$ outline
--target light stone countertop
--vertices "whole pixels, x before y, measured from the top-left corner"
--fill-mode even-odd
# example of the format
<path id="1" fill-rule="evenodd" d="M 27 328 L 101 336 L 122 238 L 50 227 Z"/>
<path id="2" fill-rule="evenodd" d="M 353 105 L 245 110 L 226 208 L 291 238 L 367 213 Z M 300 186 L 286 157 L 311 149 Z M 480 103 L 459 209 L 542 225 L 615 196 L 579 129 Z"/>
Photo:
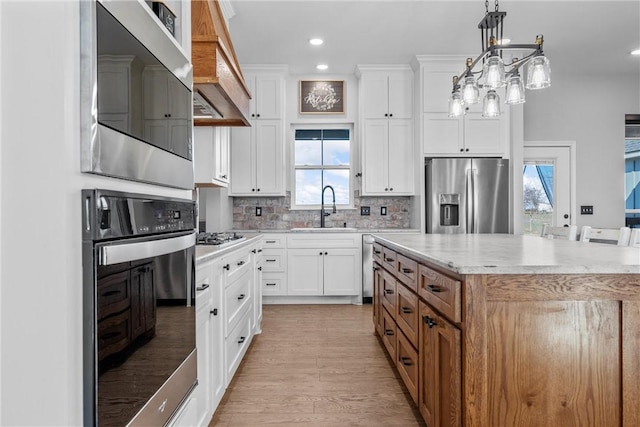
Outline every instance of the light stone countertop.
<path id="1" fill-rule="evenodd" d="M 615 246 L 606 244 L 550 239 L 534 236 L 499 234 L 458 234 L 452 235 L 415 233 L 417 234 L 393 234 L 375 235 L 375 240 L 417 260 L 430 262 L 460 274 L 640 274 L 640 248 Z"/>
<path id="2" fill-rule="evenodd" d="M 352 228 L 330 227 L 323 229 L 321 228 L 311 227 L 307 230 L 302 228 L 290 229 L 271 229 L 249 230 L 243 230 L 235 229 L 231 231 L 242 233 L 261 233 L 265 234 L 272 233 L 320 233 L 324 232 L 331 233 L 341 232 L 350 233 L 372 234 L 377 233 L 419 233 L 420 229 L 380 228 L 371 229 L 361 228 Z"/>
<path id="3" fill-rule="evenodd" d="M 260 233 L 244 233 L 245 240 L 239 242 L 235 242 L 221 248 L 213 245 L 196 245 L 196 266 L 212 260 L 218 258 L 243 247 L 248 246 L 256 242 L 263 237 Z"/>

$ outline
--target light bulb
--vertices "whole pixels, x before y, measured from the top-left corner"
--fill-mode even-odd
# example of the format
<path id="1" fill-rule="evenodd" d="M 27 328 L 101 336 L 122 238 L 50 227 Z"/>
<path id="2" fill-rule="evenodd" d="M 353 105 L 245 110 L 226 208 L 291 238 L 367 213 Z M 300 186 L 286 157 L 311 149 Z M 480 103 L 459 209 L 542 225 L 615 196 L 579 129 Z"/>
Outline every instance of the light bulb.
<path id="1" fill-rule="evenodd" d="M 479 89 L 475 78 L 471 76 L 464 77 L 464 81 L 462 91 L 462 97 L 464 104 L 468 105 L 475 104 L 479 102 Z"/>
<path id="2" fill-rule="evenodd" d="M 496 117 L 500 116 L 501 112 L 500 105 L 500 99 L 498 94 L 493 90 L 489 90 L 485 96 L 483 103 L 483 108 L 482 117 Z"/>
<path id="3" fill-rule="evenodd" d="M 485 62 L 483 69 L 483 77 L 484 81 L 483 85 L 490 89 L 494 89 L 502 87 L 506 84 L 505 78 L 505 74 L 504 63 L 500 57 L 496 55 L 491 55 Z"/>
<path id="4" fill-rule="evenodd" d="M 527 66 L 527 74 L 526 89 L 542 89 L 550 86 L 550 62 L 545 56 L 541 55 L 531 59 Z"/>
<path id="5" fill-rule="evenodd" d="M 459 89 L 453 91 L 449 100 L 449 117 L 459 117 L 464 114 L 464 108 L 462 96 Z"/>
<path id="6" fill-rule="evenodd" d="M 516 104 L 520 104 L 525 102 L 525 93 L 524 83 L 519 73 L 517 71 L 509 77 L 506 88 L 505 102 L 511 105 Z"/>

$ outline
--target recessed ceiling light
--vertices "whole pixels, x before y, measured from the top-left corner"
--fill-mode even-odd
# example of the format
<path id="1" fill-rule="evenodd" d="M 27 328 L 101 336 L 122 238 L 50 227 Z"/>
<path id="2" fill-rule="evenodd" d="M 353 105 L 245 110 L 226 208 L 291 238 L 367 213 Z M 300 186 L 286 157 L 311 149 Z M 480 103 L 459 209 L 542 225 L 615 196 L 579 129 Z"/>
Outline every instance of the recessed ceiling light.
<path id="1" fill-rule="evenodd" d="M 319 70 L 326 70 L 328 69 L 328 65 L 326 64 L 319 64 L 315 67 Z"/>
<path id="2" fill-rule="evenodd" d="M 637 49 L 633 51 L 632 50 L 631 55 L 640 55 L 640 49 Z"/>
<path id="3" fill-rule="evenodd" d="M 313 38 L 309 40 L 309 43 L 313 45 L 319 45 L 323 44 L 323 40 L 319 38 Z"/>

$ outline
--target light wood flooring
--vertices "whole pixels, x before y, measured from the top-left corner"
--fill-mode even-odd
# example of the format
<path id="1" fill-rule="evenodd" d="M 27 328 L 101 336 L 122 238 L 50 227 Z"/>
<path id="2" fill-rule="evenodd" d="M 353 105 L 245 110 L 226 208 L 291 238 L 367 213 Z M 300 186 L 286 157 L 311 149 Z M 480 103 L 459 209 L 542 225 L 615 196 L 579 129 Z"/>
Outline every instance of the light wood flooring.
<path id="1" fill-rule="evenodd" d="M 303 426 L 424 426 L 420 416 L 374 333 L 372 318 L 372 304 L 360 306 L 346 305 L 265 305 L 263 309 L 262 333 L 255 338 L 214 416 L 210 426 L 298 425 Z"/>

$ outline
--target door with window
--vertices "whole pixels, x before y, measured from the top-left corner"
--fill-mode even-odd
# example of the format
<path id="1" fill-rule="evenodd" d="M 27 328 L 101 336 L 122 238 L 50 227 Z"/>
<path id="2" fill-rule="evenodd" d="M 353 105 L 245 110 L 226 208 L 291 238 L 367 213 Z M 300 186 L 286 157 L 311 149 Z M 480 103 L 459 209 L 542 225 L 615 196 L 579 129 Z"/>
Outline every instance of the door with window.
<path id="1" fill-rule="evenodd" d="M 525 142 L 524 152 L 523 181 L 523 196 L 522 213 L 524 217 L 524 234 L 532 234 L 539 235 L 544 224 L 555 226 L 567 226 L 575 223 L 575 208 L 573 187 L 575 172 L 572 167 L 575 154 L 573 143 L 543 143 Z"/>

